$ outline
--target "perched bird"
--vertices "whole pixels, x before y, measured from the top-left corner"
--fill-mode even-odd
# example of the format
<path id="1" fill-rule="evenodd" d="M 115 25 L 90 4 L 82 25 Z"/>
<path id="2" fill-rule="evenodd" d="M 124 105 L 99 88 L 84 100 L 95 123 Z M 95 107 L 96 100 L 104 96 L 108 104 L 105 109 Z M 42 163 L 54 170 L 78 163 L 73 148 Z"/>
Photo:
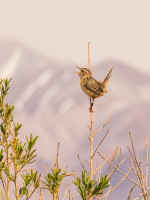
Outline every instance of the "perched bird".
<path id="1" fill-rule="evenodd" d="M 84 93 L 89 97 L 90 101 L 90 111 L 92 111 L 92 107 L 95 99 L 96 98 L 103 96 L 106 92 L 107 94 L 107 85 L 113 69 L 113 67 L 112 67 L 107 75 L 103 81 L 104 82 L 101 82 L 97 80 L 92 76 L 92 72 L 88 69 L 87 68 L 83 68 L 77 67 L 80 71 L 79 72 L 75 72 L 79 75 L 80 79 L 80 85 Z"/>

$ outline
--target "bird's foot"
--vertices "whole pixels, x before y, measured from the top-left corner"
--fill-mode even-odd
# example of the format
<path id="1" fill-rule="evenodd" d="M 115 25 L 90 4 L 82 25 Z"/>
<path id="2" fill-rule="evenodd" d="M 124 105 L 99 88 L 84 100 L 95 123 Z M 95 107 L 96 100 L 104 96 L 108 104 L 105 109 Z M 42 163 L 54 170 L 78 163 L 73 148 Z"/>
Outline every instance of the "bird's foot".
<path id="1" fill-rule="evenodd" d="M 93 106 L 93 103 L 90 102 L 90 105 L 89 112 L 93 112 L 93 108 L 92 110 Z"/>

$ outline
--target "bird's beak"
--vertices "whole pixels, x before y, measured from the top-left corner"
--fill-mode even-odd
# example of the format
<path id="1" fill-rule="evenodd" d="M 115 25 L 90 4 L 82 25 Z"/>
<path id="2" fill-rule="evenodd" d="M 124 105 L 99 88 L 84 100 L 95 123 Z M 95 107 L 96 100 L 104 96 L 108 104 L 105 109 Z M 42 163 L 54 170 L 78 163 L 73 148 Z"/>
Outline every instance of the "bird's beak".
<path id="1" fill-rule="evenodd" d="M 79 74 L 81 72 L 75 72 L 73 73 Z M 76 66 L 79 70 L 80 70 L 80 67 Z"/>
<path id="2" fill-rule="evenodd" d="M 76 66 L 79 70 L 80 70 L 80 67 Z"/>

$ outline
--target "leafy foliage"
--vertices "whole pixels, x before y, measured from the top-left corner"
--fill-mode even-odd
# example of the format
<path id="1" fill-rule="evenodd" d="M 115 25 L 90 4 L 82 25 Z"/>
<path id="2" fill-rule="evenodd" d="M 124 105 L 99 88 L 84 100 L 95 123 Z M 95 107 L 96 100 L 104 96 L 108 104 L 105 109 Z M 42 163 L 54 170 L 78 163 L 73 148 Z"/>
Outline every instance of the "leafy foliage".
<path id="1" fill-rule="evenodd" d="M 95 197 L 100 195 L 103 194 L 103 190 L 107 188 L 108 186 L 109 188 L 109 181 L 110 179 L 106 176 L 102 176 L 100 182 L 97 183 L 95 180 L 91 180 L 89 175 L 90 174 L 85 171 L 82 171 L 81 176 L 81 178 L 79 177 L 76 178 L 76 181 L 73 181 L 73 182 L 77 187 L 81 197 L 83 200 L 87 200 L 91 197 Z"/>
<path id="2" fill-rule="evenodd" d="M 62 172 L 60 168 L 59 169 L 53 168 L 55 169 L 51 169 L 52 174 L 48 173 L 46 177 L 45 175 L 45 181 L 42 181 L 45 187 L 45 189 L 49 190 L 49 191 L 52 195 L 54 197 L 58 190 L 63 179 L 63 178 L 66 174 L 66 172 Z"/>
<path id="3" fill-rule="evenodd" d="M 21 175 L 23 180 L 23 187 L 20 187 L 19 192 L 19 196 L 22 197 L 24 195 L 26 195 L 26 199 L 30 199 L 29 198 L 34 191 L 33 190 L 31 194 L 29 191 L 29 190 L 31 186 L 34 187 L 34 190 L 39 187 L 40 181 L 40 176 L 38 176 L 38 172 L 37 171 L 35 172 L 31 169 L 32 170 L 28 173 L 24 174 Z"/>
<path id="4" fill-rule="evenodd" d="M 37 188 L 39 187 L 40 179 L 40 175 L 38 175 L 37 171 L 35 172 L 31 169 L 28 170 L 26 174 L 23 170 L 25 166 L 35 161 L 36 153 L 35 155 L 36 149 L 35 151 L 34 146 L 37 140 L 37 135 L 35 138 L 31 133 L 29 139 L 27 136 L 26 138 L 26 142 L 22 142 L 19 138 L 19 131 L 22 125 L 22 124 L 19 123 L 15 124 L 14 119 L 13 113 L 14 109 L 14 106 L 10 106 L 7 102 L 5 105 L 5 98 L 8 92 L 10 86 L 9 86 L 11 79 L 1 79 L 0 84 L 0 131 L 1 129 L 0 138 L 0 147 L 1 145 L 0 154 L 0 180 L 1 182 L 6 195 L 7 199 L 9 199 L 10 188 L 10 184 L 14 184 L 15 189 L 14 192 L 16 200 L 19 200 L 22 196 L 26 195 L 26 199 L 29 199 Z M 23 186 L 17 184 L 17 180 L 18 176 L 21 176 L 23 180 Z"/>

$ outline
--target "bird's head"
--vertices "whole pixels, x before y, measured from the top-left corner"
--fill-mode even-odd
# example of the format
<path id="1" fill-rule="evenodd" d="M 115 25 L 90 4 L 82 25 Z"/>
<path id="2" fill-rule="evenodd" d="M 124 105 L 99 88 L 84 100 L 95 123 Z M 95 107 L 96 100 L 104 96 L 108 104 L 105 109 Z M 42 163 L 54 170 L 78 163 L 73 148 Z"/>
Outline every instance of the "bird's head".
<path id="1" fill-rule="evenodd" d="M 77 67 L 80 71 L 78 72 L 74 72 L 77 73 L 79 75 L 80 79 L 82 79 L 92 76 L 92 72 L 88 69 L 87 68 L 83 68 Z"/>

